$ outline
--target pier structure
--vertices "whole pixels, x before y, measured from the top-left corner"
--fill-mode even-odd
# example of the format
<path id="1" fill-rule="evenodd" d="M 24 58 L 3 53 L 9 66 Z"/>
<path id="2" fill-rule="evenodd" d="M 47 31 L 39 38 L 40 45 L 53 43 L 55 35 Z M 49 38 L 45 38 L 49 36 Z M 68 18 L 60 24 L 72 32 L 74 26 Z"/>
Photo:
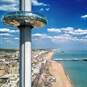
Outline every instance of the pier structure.
<path id="1" fill-rule="evenodd" d="M 53 60 L 58 61 L 87 61 L 87 58 L 70 58 L 66 59 L 62 58 L 57 58 Z"/>
<path id="2" fill-rule="evenodd" d="M 46 17 L 43 16 L 43 15 L 36 13 L 32 13 L 31 10 L 31 0 L 20 0 L 20 7 L 19 11 L 12 12 L 5 14 L 2 18 L 2 22 L 7 25 L 13 27 L 19 28 L 20 32 L 20 72 L 19 70 L 20 76 L 20 86 L 18 87 L 31 87 L 31 75 L 32 77 L 31 72 L 31 32 L 32 28 L 36 28 L 45 26 L 47 24 L 47 20 Z"/>

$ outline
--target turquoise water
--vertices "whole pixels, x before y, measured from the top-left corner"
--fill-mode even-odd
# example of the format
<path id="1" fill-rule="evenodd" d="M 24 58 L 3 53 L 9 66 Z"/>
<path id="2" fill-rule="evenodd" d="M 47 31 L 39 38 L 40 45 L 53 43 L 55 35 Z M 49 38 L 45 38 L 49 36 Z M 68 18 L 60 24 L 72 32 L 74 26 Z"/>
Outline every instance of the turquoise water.
<path id="1" fill-rule="evenodd" d="M 63 64 L 65 70 L 71 80 L 73 85 L 75 86 L 73 87 L 87 87 L 87 61 L 58 61 Z M 66 52 L 57 53 L 59 52 L 54 53 L 53 57 L 51 58 L 54 59 L 58 59 L 59 58 L 64 59 L 68 59 L 79 58 L 77 59 L 81 58 L 79 59 L 87 58 L 87 51 L 64 51 Z"/>

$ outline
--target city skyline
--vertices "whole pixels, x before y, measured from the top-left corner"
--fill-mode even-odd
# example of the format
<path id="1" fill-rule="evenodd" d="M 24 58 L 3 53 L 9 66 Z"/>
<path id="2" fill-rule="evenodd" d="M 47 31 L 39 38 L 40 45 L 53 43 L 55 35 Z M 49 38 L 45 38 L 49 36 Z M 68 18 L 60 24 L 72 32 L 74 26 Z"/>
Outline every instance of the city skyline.
<path id="1" fill-rule="evenodd" d="M 46 1 L 40 0 L 32 0 L 32 11 L 38 13 L 40 13 L 46 16 L 48 20 L 48 24 L 44 27 L 41 30 L 40 28 L 34 29 L 32 31 L 32 48 L 59 48 L 65 50 L 86 50 L 87 48 L 87 5 L 86 7 L 87 1 L 85 0 L 60 0 L 56 1 L 44 0 Z M 0 22 L 0 48 L 19 48 L 19 29 L 15 28 L 9 27 L 1 23 L 1 20 Z M 5 1 L 7 0 L 1 0 L 0 3 L 0 17 L 1 19 L 2 15 L 8 12 L 13 11 L 17 11 L 19 7 L 19 6 L 18 0 L 11 0 Z"/>

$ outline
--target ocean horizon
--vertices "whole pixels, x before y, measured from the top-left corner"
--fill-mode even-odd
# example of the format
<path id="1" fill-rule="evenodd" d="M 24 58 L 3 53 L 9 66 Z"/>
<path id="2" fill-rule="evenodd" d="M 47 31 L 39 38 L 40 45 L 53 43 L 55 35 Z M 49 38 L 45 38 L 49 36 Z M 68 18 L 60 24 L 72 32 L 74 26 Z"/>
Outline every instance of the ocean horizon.
<path id="1" fill-rule="evenodd" d="M 87 87 L 87 61 L 58 61 L 56 62 L 60 62 L 63 66 L 66 73 L 69 77 L 74 87 Z M 73 59 L 77 59 L 81 60 L 82 59 L 87 58 L 87 51 L 85 50 L 81 51 L 83 50 L 79 51 L 81 50 L 77 51 L 69 51 L 59 52 L 55 52 L 53 56 L 52 57 L 53 61 L 55 59 L 59 59 L 66 60 L 64 59 L 68 60 Z"/>

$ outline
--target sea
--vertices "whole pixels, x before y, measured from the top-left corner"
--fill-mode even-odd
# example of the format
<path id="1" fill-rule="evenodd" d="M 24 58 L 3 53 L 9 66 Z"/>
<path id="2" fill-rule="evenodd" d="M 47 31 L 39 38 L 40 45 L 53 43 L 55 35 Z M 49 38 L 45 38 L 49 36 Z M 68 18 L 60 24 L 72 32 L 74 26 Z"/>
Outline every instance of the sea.
<path id="1" fill-rule="evenodd" d="M 87 51 L 63 51 L 59 52 L 55 52 L 52 58 L 54 60 L 60 59 L 61 60 L 56 62 L 60 62 L 63 66 L 66 73 L 69 77 L 74 87 L 87 87 L 87 61 L 83 61 L 84 58 L 87 58 Z M 78 61 L 73 61 L 73 60 L 77 60 Z"/>

